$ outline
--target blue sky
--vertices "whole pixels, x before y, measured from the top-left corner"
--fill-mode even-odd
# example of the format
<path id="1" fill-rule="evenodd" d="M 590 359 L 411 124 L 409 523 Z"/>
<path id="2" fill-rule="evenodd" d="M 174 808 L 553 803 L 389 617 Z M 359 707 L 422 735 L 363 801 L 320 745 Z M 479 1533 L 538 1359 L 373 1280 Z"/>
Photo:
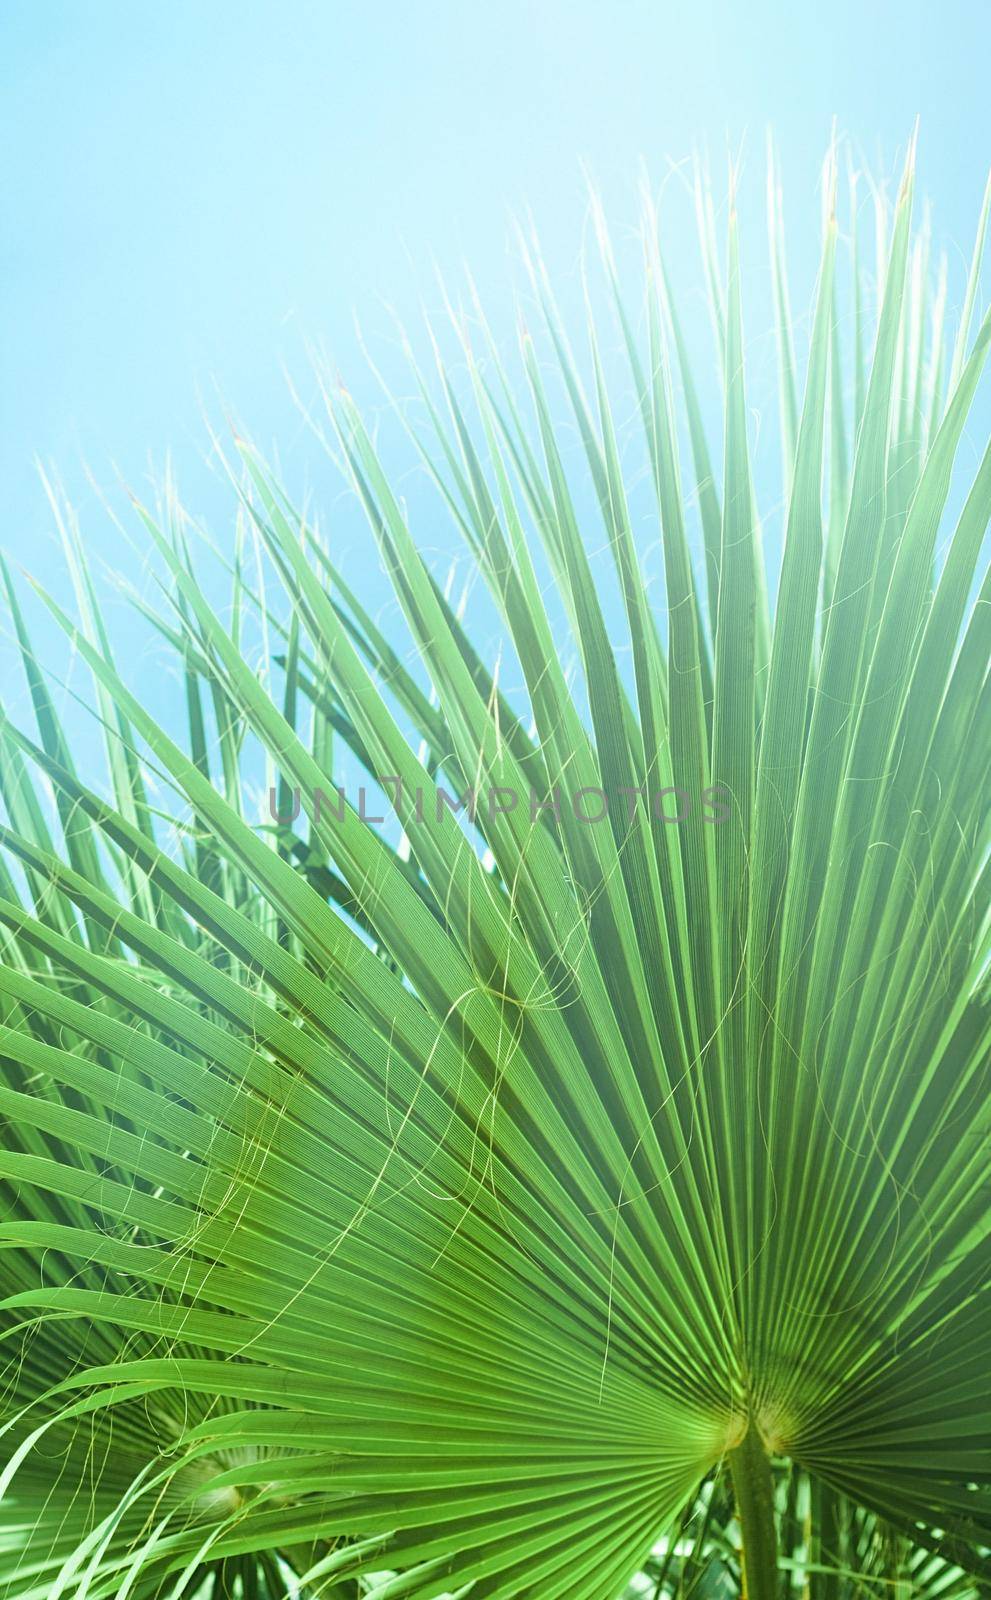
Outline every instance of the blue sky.
<path id="1" fill-rule="evenodd" d="M 184 494 L 210 518 L 226 515 L 226 499 L 204 462 L 204 409 L 217 421 L 227 401 L 266 448 L 275 440 L 291 475 L 308 473 L 308 442 L 282 373 L 285 365 L 307 389 L 307 342 L 322 342 L 352 384 L 364 369 L 352 321 L 388 338 L 387 300 L 407 320 L 436 299 L 431 263 L 452 277 L 469 261 L 500 326 L 509 328 L 510 214 L 531 206 L 553 266 L 573 272 L 585 209 L 583 163 L 596 178 L 612 218 L 632 221 L 639 162 L 657 176 L 704 144 L 720 167 L 727 149 L 739 150 L 759 186 L 766 125 L 774 124 L 780 148 L 799 304 L 808 300 L 818 215 L 814 186 L 834 115 L 858 154 L 893 170 L 918 112 L 921 116 L 921 188 L 935 198 L 934 232 L 956 263 L 969 249 L 991 149 L 988 79 L 991 15 L 986 3 L 838 0 L 826 8 L 768 0 L 611 0 L 392 5 L 214 0 L 6 0 L 0 11 L 3 366 L 0 442 L 5 498 L 1 544 L 18 561 L 50 578 L 58 560 L 33 458 L 54 462 L 78 507 L 89 548 L 112 564 L 133 561 L 85 475 L 113 493 L 116 470 L 140 486 L 170 450 Z"/>

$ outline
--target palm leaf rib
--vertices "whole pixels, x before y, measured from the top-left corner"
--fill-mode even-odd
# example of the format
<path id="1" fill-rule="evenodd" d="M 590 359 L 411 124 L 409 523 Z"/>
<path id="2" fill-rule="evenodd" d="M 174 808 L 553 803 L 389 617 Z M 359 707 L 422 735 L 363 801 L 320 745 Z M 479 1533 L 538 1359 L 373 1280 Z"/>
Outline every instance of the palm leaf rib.
<path id="1" fill-rule="evenodd" d="M 525 246 L 536 324 L 522 330 L 520 392 L 484 326 L 481 352 L 459 324 L 461 379 L 436 350 L 440 389 L 416 372 L 426 430 L 411 435 L 440 505 L 464 539 L 505 638 L 498 669 L 430 564 L 360 407 L 344 389 L 326 390 L 333 446 L 400 608 L 388 630 L 251 446 L 237 438 L 230 471 L 239 522 L 226 611 L 214 600 L 176 495 L 137 516 L 162 573 L 162 605 L 143 609 L 178 666 L 187 730 L 161 727 L 115 658 L 80 533 L 52 488 L 80 622 L 42 595 L 94 682 L 108 781 L 80 771 L 8 569 L 3 578 L 36 729 L 0 717 L 0 980 L 3 1418 L 0 1600 L 316 1596 L 372 1600 L 608 1600 L 745 1591 L 754 1600 L 848 1600 L 886 1584 L 966 1600 L 991 1578 L 989 824 L 991 443 L 967 483 L 960 442 L 977 427 L 991 313 L 974 329 L 990 185 L 956 331 L 945 275 L 912 225 L 913 152 L 889 224 L 880 201 L 877 326 L 870 330 L 860 237 L 845 268 L 833 153 L 825 175 L 826 222 L 805 358 L 791 313 L 780 190 L 772 164 L 768 194 L 785 508 L 781 572 L 766 571 L 750 440 L 738 222 L 731 200 L 724 281 L 709 180 L 697 172 L 695 198 L 722 385 L 721 442 L 713 446 L 653 209 L 645 208 L 643 317 L 630 306 L 598 206 L 593 212 L 609 315 L 600 323 L 586 272 L 587 358 L 577 354 L 535 243 Z M 341 773 L 390 784 L 396 825 L 370 826 Z M 262 769 L 281 818 L 252 824 L 245 797 Z M 664 560 L 663 598 L 647 579 L 639 534 L 647 521 Z M 619 425 L 618 383 L 641 436 Z"/>

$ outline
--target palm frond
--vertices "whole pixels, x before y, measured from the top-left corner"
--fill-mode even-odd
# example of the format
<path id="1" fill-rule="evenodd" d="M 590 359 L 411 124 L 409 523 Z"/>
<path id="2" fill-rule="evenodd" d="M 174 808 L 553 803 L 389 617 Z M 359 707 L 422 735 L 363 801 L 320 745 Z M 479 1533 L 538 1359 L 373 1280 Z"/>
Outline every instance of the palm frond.
<path id="1" fill-rule="evenodd" d="M 290 1594 L 415 1600 L 717 1595 L 834 1600 L 885 1590 L 968 1600 L 991 1575 L 988 778 L 991 445 L 955 511 L 964 438 L 991 340 L 991 313 L 971 338 L 987 203 L 956 333 L 912 218 L 912 155 L 891 218 L 880 216 L 877 325 L 869 329 L 861 240 L 850 271 L 839 249 L 834 157 L 803 382 L 776 177 L 768 185 L 786 511 L 781 572 L 767 571 L 750 439 L 738 223 L 731 204 L 724 278 L 708 179 L 695 191 L 723 386 L 722 439 L 710 438 L 655 213 L 644 213 L 644 305 L 632 305 L 597 212 L 606 313 L 588 288 L 587 356 L 577 355 L 535 246 L 526 247 L 539 325 L 522 331 L 520 388 L 486 337 L 423 378 L 417 448 L 501 621 L 504 655 L 496 668 L 433 570 L 361 409 L 344 389 L 327 392 L 335 448 L 391 584 L 406 636 L 380 625 L 321 534 L 243 439 L 230 469 L 239 522 L 229 611 L 214 602 L 176 495 L 137 513 L 163 578 L 154 623 L 179 672 L 186 731 L 159 725 L 115 656 L 77 528 L 59 509 L 80 621 L 46 601 L 92 675 L 108 751 L 107 782 L 80 774 L 15 584 L 3 574 L 37 729 L 2 721 L 2 998 L 4 1459 L 0 1594 L 10 1600 Z M 396 817 L 374 828 L 337 765 L 389 791 Z M 610 340 L 627 362 L 640 445 L 622 427 Z M 664 556 L 663 599 L 644 575 L 643 523 Z M 278 814 L 252 823 L 247 797 L 260 772 Z M 248 533 L 264 555 L 264 584 L 243 559 Z"/>

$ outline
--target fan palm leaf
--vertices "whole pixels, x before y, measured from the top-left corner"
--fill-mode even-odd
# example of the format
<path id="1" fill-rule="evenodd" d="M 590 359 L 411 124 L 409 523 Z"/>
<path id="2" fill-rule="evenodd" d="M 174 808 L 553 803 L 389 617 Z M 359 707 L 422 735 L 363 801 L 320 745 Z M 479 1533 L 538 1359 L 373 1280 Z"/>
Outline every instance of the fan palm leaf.
<path id="1" fill-rule="evenodd" d="M 538 255 L 527 256 L 547 349 L 523 330 L 521 392 L 486 335 L 422 389 L 427 432 L 415 442 L 497 611 L 506 649 L 498 672 L 428 563 L 361 411 L 345 390 L 327 392 L 336 451 L 365 515 L 409 638 L 383 630 L 256 452 L 240 439 L 231 479 L 240 521 L 229 618 L 199 576 L 176 498 L 138 514 L 165 573 L 156 627 L 183 674 L 187 738 L 158 724 L 113 655 L 77 532 L 64 520 L 79 623 L 47 601 L 93 676 L 109 757 L 104 792 L 79 775 L 11 582 L 7 585 L 38 730 L 3 721 L 2 1011 L 6 1502 L 0 1592 L 11 1600 L 233 1593 L 612 1600 L 640 1567 L 639 1593 L 706 1584 L 711 1559 L 756 1600 L 787 1592 L 798 1560 L 814 1590 L 888 1573 L 888 1527 L 922 1586 L 954 1594 L 989 1566 L 991 1447 L 989 1272 L 988 753 L 991 592 L 981 553 L 991 507 L 991 447 L 954 512 L 961 444 L 991 339 L 991 316 L 970 336 L 984 219 L 944 389 L 943 315 L 911 233 L 911 159 L 886 233 L 871 358 L 857 275 L 852 412 L 845 411 L 833 174 L 803 389 L 794 348 L 777 185 L 771 209 L 786 509 L 781 575 L 768 583 L 750 452 L 737 221 L 730 207 L 726 284 L 717 279 L 711 200 L 700 176 L 698 200 L 724 379 L 722 449 L 707 441 L 688 348 L 649 211 L 643 324 L 629 313 L 600 216 L 601 258 L 633 384 L 664 567 L 664 607 L 649 589 L 635 531 L 642 520 L 593 313 L 584 378 Z M 398 845 L 332 777 L 339 754 L 367 785 L 387 783 L 403 835 Z M 260 756 L 279 802 L 277 826 L 251 825 L 243 791 Z M 712 1474 L 705 1523 L 685 1554 L 679 1520 Z M 152 778 L 175 794 L 171 839 L 149 801 Z M 592 506 L 615 568 L 606 584 L 590 551 Z M 813 1508 L 813 1542 L 795 1557 L 799 1499 Z M 692 558 L 692 506 L 704 537 L 704 583 Z M 250 577 L 249 537 L 268 563 L 266 589 Z M 266 641 L 261 672 L 244 645 L 249 622 Z M 551 393 L 553 369 L 575 420 L 573 436 Z M 689 438 L 694 493 L 682 486 L 682 424 Z"/>

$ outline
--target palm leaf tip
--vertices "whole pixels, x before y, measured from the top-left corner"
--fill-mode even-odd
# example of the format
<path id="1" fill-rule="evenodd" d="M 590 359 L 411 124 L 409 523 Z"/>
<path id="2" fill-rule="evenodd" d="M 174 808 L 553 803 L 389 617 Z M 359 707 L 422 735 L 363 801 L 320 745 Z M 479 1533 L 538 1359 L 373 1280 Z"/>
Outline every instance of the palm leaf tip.
<path id="1" fill-rule="evenodd" d="M 36 726 L 0 721 L 2 996 L 4 1446 L 3 1600 L 98 1596 L 588 1597 L 691 1594 L 720 1586 L 837 1600 L 889 1582 L 968 1600 L 989 1577 L 991 1456 L 988 1177 L 991 1036 L 987 1004 L 990 444 L 955 510 L 965 428 L 975 437 L 991 319 L 973 329 L 986 205 L 957 333 L 913 230 L 911 160 L 870 271 L 880 287 L 873 327 L 861 243 L 851 267 L 830 201 L 810 319 L 792 318 L 778 180 L 768 183 L 785 503 L 781 569 L 767 573 L 746 372 L 744 273 L 732 218 L 722 273 L 713 197 L 700 170 L 696 199 L 723 393 L 713 426 L 671 270 L 649 209 L 643 308 L 631 299 L 599 214 L 604 310 L 589 271 L 587 328 L 572 336 L 535 249 L 521 385 L 481 322 L 467 350 L 421 387 L 412 443 L 499 622 L 501 666 L 424 552 L 418 525 L 351 394 L 327 385 L 332 443 L 397 601 L 388 627 L 250 444 L 236 439 L 230 471 L 240 527 L 221 605 L 176 497 L 138 515 L 164 575 L 157 636 L 178 662 L 187 730 L 160 727 L 113 652 L 81 538 L 62 513 L 79 621 L 47 602 L 92 676 L 108 754 L 106 777 L 75 759 L 15 584 L 6 587 Z M 365 795 L 386 785 L 395 815 L 370 827 Z M 275 794 L 281 821 L 251 819 L 251 790 Z M 606 799 L 596 823 L 573 796 Z M 658 796 L 689 799 L 675 822 Z M 504 803 L 456 808 L 493 790 Z"/>

